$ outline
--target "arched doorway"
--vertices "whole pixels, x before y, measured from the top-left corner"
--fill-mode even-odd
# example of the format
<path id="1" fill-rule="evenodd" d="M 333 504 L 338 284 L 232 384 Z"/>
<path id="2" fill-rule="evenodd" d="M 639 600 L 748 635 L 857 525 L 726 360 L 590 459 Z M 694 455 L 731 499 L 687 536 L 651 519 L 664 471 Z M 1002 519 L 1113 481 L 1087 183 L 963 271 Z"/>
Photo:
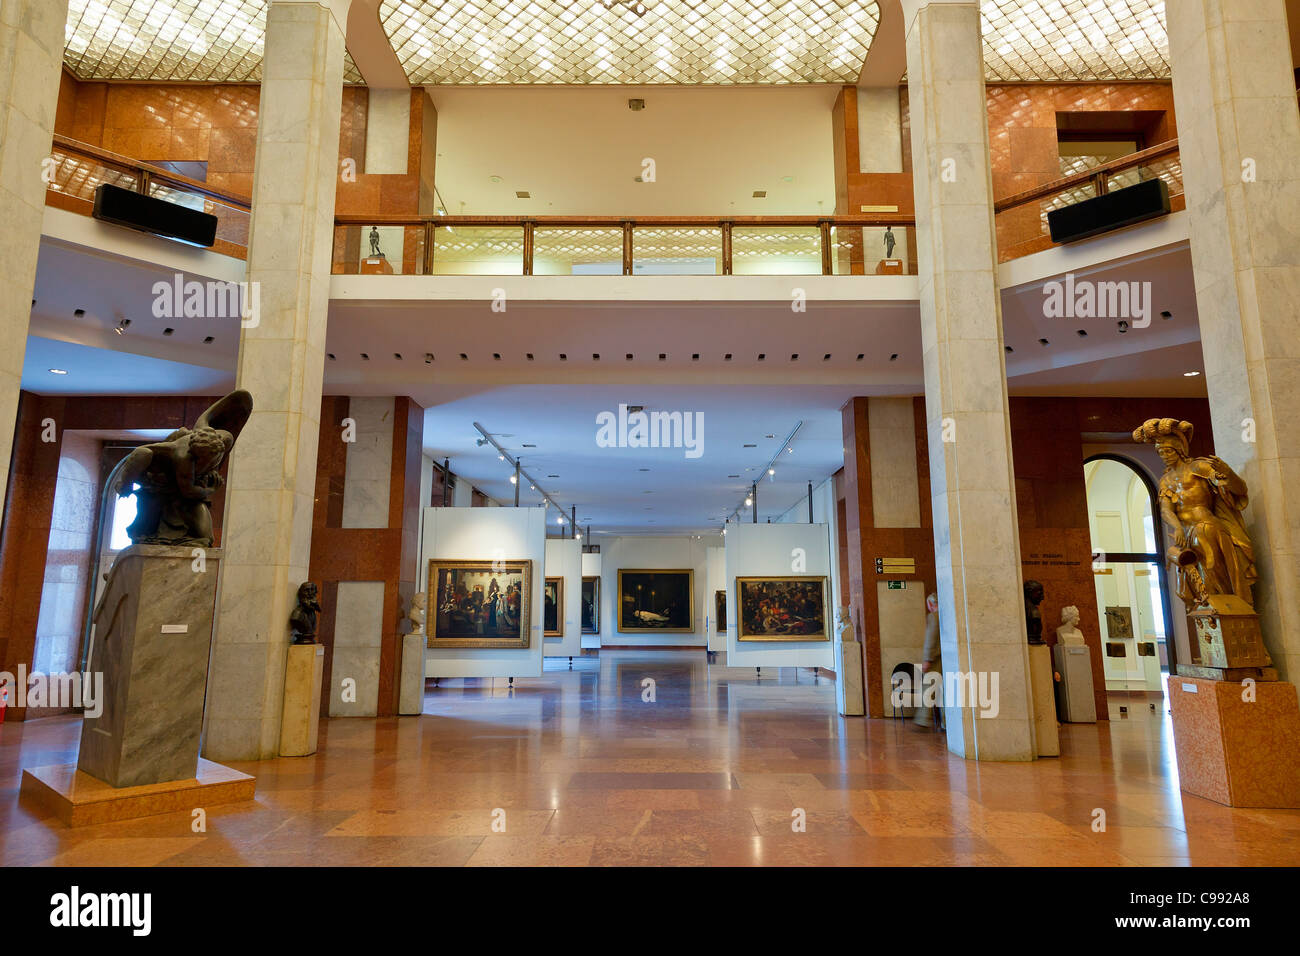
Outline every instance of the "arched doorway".
<path id="1" fill-rule="evenodd" d="M 1094 559 L 1094 573 L 1105 686 L 1108 691 L 1143 691 L 1163 694 L 1164 676 L 1176 669 L 1178 627 L 1171 614 L 1163 549 L 1164 534 L 1153 483 L 1140 466 L 1117 455 L 1102 454 L 1090 457 L 1084 464 L 1090 534 Z"/>

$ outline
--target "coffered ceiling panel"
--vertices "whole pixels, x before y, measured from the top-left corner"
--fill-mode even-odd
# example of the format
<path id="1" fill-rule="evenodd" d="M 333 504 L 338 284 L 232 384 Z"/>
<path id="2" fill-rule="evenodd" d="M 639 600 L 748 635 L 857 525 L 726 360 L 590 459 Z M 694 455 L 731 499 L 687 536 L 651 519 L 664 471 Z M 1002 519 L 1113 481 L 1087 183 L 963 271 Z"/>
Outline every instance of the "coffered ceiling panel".
<path id="1" fill-rule="evenodd" d="M 990 81 L 1038 80 L 1053 81 L 1168 78 L 1170 74 L 1164 0 L 984 0 L 981 5 L 986 77 Z"/>

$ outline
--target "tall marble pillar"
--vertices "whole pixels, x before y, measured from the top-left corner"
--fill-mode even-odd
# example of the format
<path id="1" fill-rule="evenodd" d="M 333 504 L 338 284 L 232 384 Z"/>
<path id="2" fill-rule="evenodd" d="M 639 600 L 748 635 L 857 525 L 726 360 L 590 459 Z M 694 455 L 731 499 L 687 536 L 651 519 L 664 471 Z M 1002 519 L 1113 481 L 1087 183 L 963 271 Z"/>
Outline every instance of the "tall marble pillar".
<path id="1" fill-rule="evenodd" d="M 1300 113 L 1297 109 L 1290 44 L 1285 0 L 1186 0 L 1169 6 L 1168 29 L 1198 311 L 1216 454 L 1241 475 L 1249 486 L 1251 503 L 1246 515 L 1260 577 L 1254 592 L 1266 644 L 1283 680 L 1300 681 L 1300 500 L 1300 419 L 1293 410 L 1300 389 L 1300 235 L 1300 167 Z"/>
<path id="2" fill-rule="evenodd" d="M 960 705 L 952 694 L 945 695 L 949 749 L 972 759 L 1035 760 L 1036 749 L 1023 604 L 1000 309 L 979 6 L 974 0 L 904 0 L 917 230 L 924 373 L 937 584 L 944 671 L 970 674 L 985 687 L 984 701 L 969 693 Z"/>
<path id="3" fill-rule="evenodd" d="M 246 322 L 241 334 L 237 383 L 254 395 L 255 407 L 240 441 L 250 452 L 231 463 L 222 546 L 225 552 L 203 754 L 211 759 L 263 759 L 278 755 L 288 621 L 298 587 L 308 574 L 315 488 L 338 155 L 347 0 L 273 0 L 268 8 L 248 258 L 248 280 L 260 286 L 260 314 Z"/>
<path id="4" fill-rule="evenodd" d="M 67 0 L 4 0 L 0 5 L 0 221 L 4 222 L 0 232 L 0 506 L 5 500 L 37 260 L 43 221 L 45 189 L 43 161 L 49 157 L 60 81 Z"/>

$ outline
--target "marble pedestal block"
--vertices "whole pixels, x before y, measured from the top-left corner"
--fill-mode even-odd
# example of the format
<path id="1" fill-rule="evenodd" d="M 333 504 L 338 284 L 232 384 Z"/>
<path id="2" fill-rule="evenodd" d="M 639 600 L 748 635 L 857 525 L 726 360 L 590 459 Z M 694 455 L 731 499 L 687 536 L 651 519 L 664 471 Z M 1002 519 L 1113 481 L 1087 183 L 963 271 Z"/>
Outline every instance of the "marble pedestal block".
<path id="1" fill-rule="evenodd" d="M 103 672 L 104 700 L 100 717 L 84 719 L 77 769 L 114 787 L 129 787 L 195 778 L 198 764 L 219 563 L 223 554 L 220 549 L 134 545 L 118 554 L 95 612 L 91 672 Z M 194 555 L 203 552 L 201 565 Z"/>
<path id="2" fill-rule="evenodd" d="M 287 650 L 280 742 L 280 755 L 287 757 L 311 755 L 317 750 L 323 676 L 324 646 L 319 644 L 291 644 Z"/>
<path id="3" fill-rule="evenodd" d="M 835 646 L 836 676 L 836 697 L 838 713 L 845 716 L 861 716 L 865 715 L 863 673 L 862 643 L 855 641 L 836 641 Z"/>
<path id="4" fill-rule="evenodd" d="M 1170 706 L 1181 789 L 1227 806 L 1284 809 L 1300 809 L 1300 705 L 1294 683 L 1275 681 L 1257 681 L 1253 685 L 1254 700 L 1242 699 L 1250 684 L 1175 675 L 1169 679 Z"/>
<path id="5" fill-rule="evenodd" d="M 1060 755 L 1059 734 L 1056 710 L 1051 647 L 1044 645 L 1029 645 L 1030 675 L 1038 756 L 1056 756 Z"/>
<path id="6" fill-rule="evenodd" d="M 367 275 L 390 275 L 394 274 L 394 270 L 392 266 L 385 257 L 373 257 L 364 259 L 361 264 L 360 274 Z"/>
<path id="7" fill-rule="evenodd" d="M 905 274 L 902 261 L 895 259 L 882 259 L 877 264 L 875 274 L 880 275 L 901 275 Z"/>
<path id="8" fill-rule="evenodd" d="M 398 715 L 420 715 L 423 711 L 425 680 L 425 659 L 426 637 L 424 633 L 409 633 L 402 636 L 402 649 L 399 690 Z"/>

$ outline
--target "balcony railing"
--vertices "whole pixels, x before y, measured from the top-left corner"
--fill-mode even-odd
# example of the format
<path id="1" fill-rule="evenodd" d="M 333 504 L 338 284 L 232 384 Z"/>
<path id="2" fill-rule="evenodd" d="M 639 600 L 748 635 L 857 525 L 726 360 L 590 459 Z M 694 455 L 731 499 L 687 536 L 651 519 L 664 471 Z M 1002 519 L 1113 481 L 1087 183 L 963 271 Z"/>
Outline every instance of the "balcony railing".
<path id="1" fill-rule="evenodd" d="M 504 275 L 821 275 L 916 274 L 914 219 L 902 214 L 876 214 L 868 216 L 680 217 L 600 217 L 445 216 L 416 218 L 397 216 L 338 216 L 334 233 L 333 272 L 337 274 Z"/>
<path id="2" fill-rule="evenodd" d="M 218 217 L 217 238 L 212 250 L 246 260 L 251 203 L 248 198 L 217 190 L 198 180 L 88 144 L 57 135 L 53 139 L 51 160 L 45 173 L 47 204 L 88 216 L 93 208 L 95 189 L 104 182 L 207 212 Z"/>
<path id="3" fill-rule="evenodd" d="M 1050 211 L 1156 177 L 1163 179 L 1169 187 L 1172 210 L 1185 209 L 1178 143 L 1176 139 L 1089 168 L 998 200 L 994 203 L 999 261 L 1004 262 L 1052 247 L 1047 220 Z"/>

